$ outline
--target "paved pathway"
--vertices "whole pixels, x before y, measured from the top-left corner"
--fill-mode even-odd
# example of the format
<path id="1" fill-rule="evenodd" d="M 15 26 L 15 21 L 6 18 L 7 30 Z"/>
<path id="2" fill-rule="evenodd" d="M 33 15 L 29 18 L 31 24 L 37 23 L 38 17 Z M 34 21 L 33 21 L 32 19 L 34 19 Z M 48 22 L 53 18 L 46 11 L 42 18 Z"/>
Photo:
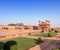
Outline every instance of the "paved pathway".
<path id="1" fill-rule="evenodd" d="M 53 38 L 45 38 L 44 42 L 45 41 L 46 42 L 39 44 L 41 45 L 38 45 L 29 49 L 30 50 L 50 50 L 57 47 L 58 40 L 60 43 L 59 39 L 60 41 L 60 34 L 55 37 Z"/>
<path id="2" fill-rule="evenodd" d="M 45 42 L 38 45 L 29 49 L 30 50 L 41 50 L 46 49 L 44 48 L 49 45 L 46 45 L 51 43 L 51 41 L 49 41 L 45 40 Z"/>

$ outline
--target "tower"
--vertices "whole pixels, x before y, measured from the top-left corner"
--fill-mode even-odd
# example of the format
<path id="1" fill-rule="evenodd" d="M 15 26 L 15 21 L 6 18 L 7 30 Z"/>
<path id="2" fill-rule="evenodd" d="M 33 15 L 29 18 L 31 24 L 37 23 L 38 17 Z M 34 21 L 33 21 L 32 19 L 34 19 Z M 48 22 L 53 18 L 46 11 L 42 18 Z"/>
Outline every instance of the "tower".
<path id="1" fill-rule="evenodd" d="M 38 27 L 40 31 L 48 32 L 50 29 L 50 21 L 49 20 L 45 20 L 45 22 L 43 21 L 39 21 Z"/>

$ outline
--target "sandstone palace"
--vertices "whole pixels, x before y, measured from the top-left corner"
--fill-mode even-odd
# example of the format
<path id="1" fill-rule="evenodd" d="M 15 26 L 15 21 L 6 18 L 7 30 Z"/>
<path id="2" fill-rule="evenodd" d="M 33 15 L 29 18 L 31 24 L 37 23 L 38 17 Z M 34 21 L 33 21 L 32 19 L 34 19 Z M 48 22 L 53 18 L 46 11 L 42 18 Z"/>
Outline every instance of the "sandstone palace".
<path id="1" fill-rule="evenodd" d="M 47 32 L 50 30 L 51 30 L 50 23 L 50 21 L 46 20 L 45 22 L 43 21 L 39 21 L 38 26 L 29 25 L 19 26 L 0 26 L 0 30 L 38 30 L 42 31 Z"/>

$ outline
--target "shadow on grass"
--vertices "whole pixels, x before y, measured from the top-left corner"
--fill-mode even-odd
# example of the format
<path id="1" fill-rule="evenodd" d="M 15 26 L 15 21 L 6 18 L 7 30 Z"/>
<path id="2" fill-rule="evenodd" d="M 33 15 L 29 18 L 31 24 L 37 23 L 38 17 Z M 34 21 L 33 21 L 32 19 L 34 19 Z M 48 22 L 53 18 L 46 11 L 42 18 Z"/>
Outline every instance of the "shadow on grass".
<path id="1" fill-rule="evenodd" d="M 0 50 L 3 50 L 4 42 L 0 42 Z"/>
<path id="2" fill-rule="evenodd" d="M 15 49 L 11 49 L 13 45 L 18 45 L 17 44 L 17 42 L 12 40 L 13 41 L 9 41 L 4 44 L 3 49 L 6 50 L 13 50 Z M 15 47 L 16 47 L 18 46 L 13 47 L 15 48 L 16 49 Z"/>
<path id="3" fill-rule="evenodd" d="M 2 42 L 0 42 L 0 50 L 12 50 L 10 49 L 14 50 L 17 49 L 17 42 L 12 40 L 13 41 L 7 41 L 6 43 Z M 14 48 L 16 49 L 13 49 Z"/>

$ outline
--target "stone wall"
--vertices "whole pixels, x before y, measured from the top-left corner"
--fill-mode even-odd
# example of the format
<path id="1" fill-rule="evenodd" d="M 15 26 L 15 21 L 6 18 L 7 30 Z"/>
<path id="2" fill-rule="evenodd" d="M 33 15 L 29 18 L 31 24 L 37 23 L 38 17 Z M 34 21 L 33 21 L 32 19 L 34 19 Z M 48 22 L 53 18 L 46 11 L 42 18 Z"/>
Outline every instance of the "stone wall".
<path id="1" fill-rule="evenodd" d="M 33 34 L 37 34 L 41 31 L 37 30 L 21 30 L 23 31 L 19 30 L 0 30 L 0 40 L 9 39 L 10 38 L 14 38 L 22 36 L 26 36 L 30 34 L 29 33 Z"/>
<path id="2" fill-rule="evenodd" d="M 27 25 L 25 26 L 0 26 L 0 30 L 4 30 L 2 29 L 9 30 L 13 30 L 17 29 L 24 30 L 33 30 L 33 26 Z"/>

